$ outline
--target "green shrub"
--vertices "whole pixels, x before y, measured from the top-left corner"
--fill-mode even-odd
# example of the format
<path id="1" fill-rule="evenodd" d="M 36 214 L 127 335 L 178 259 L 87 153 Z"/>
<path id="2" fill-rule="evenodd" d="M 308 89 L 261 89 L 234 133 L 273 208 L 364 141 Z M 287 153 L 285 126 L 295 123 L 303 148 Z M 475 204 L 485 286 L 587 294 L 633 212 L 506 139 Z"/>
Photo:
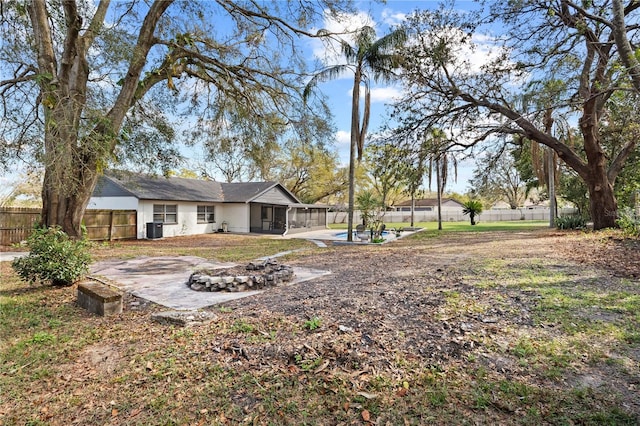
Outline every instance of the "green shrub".
<path id="1" fill-rule="evenodd" d="M 557 229 L 586 229 L 586 221 L 583 216 L 577 215 L 569 215 L 567 216 L 561 216 L 556 219 L 556 225 Z"/>
<path id="2" fill-rule="evenodd" d="M 617 224 L 622 230 L 626 234 L 630 236 L 640 237 L 640 216 L 632 209 L 627 207 L 620 210 L 618 214 Z"/>
<path id="3" fill-rule="evenodd" d="M 58 227 L 38 228 L 27 238 L 27 245 L 30 251 L 27 256 L 15 259 L 12 263 L 12 267 L 23 280 L 32 283 L 42 282 L 51 284 L 55 286 L 65 286 L 70 285 L 82 278 L 88 271 L 92 259 L 88 249 L 89 242 L 85 239 L 79 240 L 72 239 Z"/>

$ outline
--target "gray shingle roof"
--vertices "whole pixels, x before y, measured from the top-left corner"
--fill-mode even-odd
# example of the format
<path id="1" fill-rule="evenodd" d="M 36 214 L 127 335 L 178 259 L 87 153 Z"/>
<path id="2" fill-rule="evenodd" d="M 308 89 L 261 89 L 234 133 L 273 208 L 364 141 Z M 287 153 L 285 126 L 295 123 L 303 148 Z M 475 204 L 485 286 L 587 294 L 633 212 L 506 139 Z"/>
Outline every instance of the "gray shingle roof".
<path id="1" fill-rule="evenodd" d="M 154 200 L 179 201 L 214 202 L 249 202 L 270 189 L 277 186 L 290 198 L 292 203 L 299 203 L 295 196 L 278 183 L 272 182 L 258 182 L 224 183 L 207 180 L 179 178 L 175 177 L 166 178 L 161 176 L 146 175 L 120 171 L 107 173 L 100 178 L 93 194 L 96 197 L 133 196 L 139 199 Z"/>
<path id="2" fill-rule="evenodd" d="M 249 182 L 245 183 L 221 183 L 223 193 L 225 202 L 246 202 L 274 186 L 276 184 L 272 182 Z"/>
<path id="3" fill-rule="evenodd" d="M 97 197 L 112 196 L 134 196 L 139 199 L 177 201 L 189 201 L 218 202 L 223 201 L 223 196 L 221 184 L 213 181 L 173 177 L 167 178 L 160 176 L 145 175 L 126 172 L 110 172 L 100 178 L 93 195 Z"/>

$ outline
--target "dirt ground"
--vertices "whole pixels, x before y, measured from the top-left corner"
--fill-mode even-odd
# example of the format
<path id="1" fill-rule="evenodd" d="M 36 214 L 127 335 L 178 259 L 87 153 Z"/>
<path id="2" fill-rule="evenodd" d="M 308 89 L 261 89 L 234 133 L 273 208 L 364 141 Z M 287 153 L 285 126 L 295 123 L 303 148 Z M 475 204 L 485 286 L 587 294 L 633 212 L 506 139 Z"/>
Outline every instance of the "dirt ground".
<path id="1" fill-rule="evenodd" d="M 588 234 L 543 230 L 532 232 L 451 233 L 444 238 L 423 241 L 402 240 L 378 247 L 329 248 L 297 260 L 291 264 L 333 271 L 331 275 L 307 283 L 301 288 L 277 288 L 254 297 L 227 303 L 237 318 L 252 317 L 267 321 L 274 313 L 306 319 L 321 318 L 323 329 L 305 338 L 271 345 L 248 346 L 238 341 L 230 344 L 241 349 L 250 363 L 291 363 L 295 357 L 321 358 L 346 369 L 353 365 L 361 365 L 364 358 L 369 369 L 394 373 L 389 354 L 397 352 L 419 364 L 443 370 L 464 364 L 471 354 L 492 371 L 509 378 L 529 376 L 531 371 L 506 354 L 518 336 L 548 334 L 552 338 L 556 324 L 535 324 L 533 316 L 539 296 L 536 289 L 510 285 L 511 276 L 493 275 L 484 265 L 492 260 L 507 266 L 507 273 L 519 273 L 518 268 L 545 275 L 548 269 L 568 276 L 577 282 L 594 284 L 588 291 L 617 289 L 640 295 L 640 242 L 621 238 L 615 234 Z M 624 396 L 624 405 L 640 415 L 640 400 L 636 391 L 640 384 L 640 349 L 636 348 L 628 356 L 632 366 L 631 370 L 610 368 L 601 364 L 585 365 L 563 378 L 563 386 L 610 386 Z M 456 307 L 451 309 L 450 295 L 462 295 Z M 598 320 L 606 313 L 594 312 L 589 314 Z M 337 333 L 345 338 L 332 340 Z M 505 330 L 516 331 L 509 337 Z"/>
<path id="2" fill-rule="evenodd" d="M 417 377 L 417 370 L 451 375 L 452 385 L 463 388 L 483 370 L 487 380 L 496 383 L 522 382 L 530 386 L 561 391 L 585 387 L 598 390 L 594 400 L 614 395 L 621 410 L 640 419 L 640 348 L 637 342 L 626 345 L 610 344 L 607 336 L 570 335 L 572 339 L 582 339 L 583 351 L 542 356 L 541 342 L 566 338 L 566 330 L 585 321 L 616 323 L 623 314 L 600 306 L 580 306 L 565 323 L 556 317 L 540 318 L 539 306 L 544 289 L 528 282 L 545 282 L 580 301 L 580 297 L 613 291 L 629 293 L 631 304 L 640 294 L 640 241 L 624 239 L 614 232 L 589 234 L 544 230 L 522 232 L 451 233 L 441 237 L 399 240 L 382 246 L 332 246 L 313 249 L 306 254 L 282 259 L 283 263 L 333 272 L 329 275 L 297 285 L 282 285 L 259 294 L 210 308 L 220 319 L 218 323 L 198 327 L 181 336 L 149 321 L 149 314 L 164 308 L 127 296 L 124 314 L 115 320 L 91 319 L 104 335 L 100 343 L 84 349 L 76 360 L 57 369 L 50 390 L 63 385 L 69 394 L 85 395 L 92 401 L 130 392 L 128 405 L 103 416 L 95 407 L 67 408 L 44 390 L 23 401 L 24 406 L 0 404 L 0 412 L 17 417 L 33 403 L 59 405 L 56 425 L 70 419 L 114 424 L 126 413 L 141 424 L 158 418 L 149 412 L 149 394 L 164 392 L 159 381 L 146 381 L 145 368 L 135 370 L 137 353 L 155 354 L 190 360 L 188 366 L 169 377 L 183 377 L 196 391 L 202 383 L 202 370 L 211 373 L 212 364 L 232 369 L 238 377 L 249 377 L 253 392 L 269 392 L 267 377 L 277 377 L 274 389 L 286 388 L 286 376 L 306 381 L 300 371 L 326 376 L 327 396 L 313 395 L 330 402 L 344 390 L 334 389 L 330 377 L 336 377 L 367 405 L 377 376 L 402 384 L 406 377 Z M 474 412 L 468 401 L 456 401 L 452 390 L 446 400 L 455 416 L 468 414 L 471 424 L 517 424 L 521 414 L 500 393 L 488 405 Z M 252 424 L 296 424 L 274 421 L 263 400 L 250 395 L 246 382 L 231 400 L 246 413 L 258 413 Z M 176 238 L 153 242 L 154 247 L 208 247 L 214 257 L 216 247 L 228 246 L 229 241 L 214 235 Z M 400 424 L 398 419 L 384 417 L 415 386 L 407 383 L 406 388 L 400 387 L 377 415 L 376 424 Z M 352 421 L 313 421 L 309 424 L 374 424 L 369 411 L 360 407 Z M 196 406 L 198 397 L 170 395 L 203 416 L 213 414 L 215 409 Z M 113 371 L 128 379 L 122 384 L 102 374 Z M 554 401 L 541 401 L 539 408 L 542 417 Z M 351 413 L 354 403 L 331 409 Z M 554 375 L 549 360 L 558 362 L 560 374 Z M 73 303 L 73 293 L 69 290 L 64 303 Z M 146 373 L 156 372 L 148 363 Z M 304 395 L 290 397 L 304 402 Z M 176 339 L 185 340 L 178 349 Z M 150 336 L 144 339 L 122 336 Z M 215 412 L 218 420 L 226 415 Z M 522 343 L 533 342 L 531 349 Z M 403 408 L 407 414 L 415 408 Z M 417 394 L 413 400 L 423 402 Z"/>

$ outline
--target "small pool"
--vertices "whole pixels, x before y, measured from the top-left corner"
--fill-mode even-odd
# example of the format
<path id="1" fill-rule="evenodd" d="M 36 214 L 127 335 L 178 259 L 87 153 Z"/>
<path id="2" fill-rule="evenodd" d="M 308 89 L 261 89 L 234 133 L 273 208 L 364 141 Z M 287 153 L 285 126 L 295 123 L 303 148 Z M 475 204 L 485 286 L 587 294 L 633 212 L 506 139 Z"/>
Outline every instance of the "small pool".
<path id="1" fill-rule="evenodd" d="M 338 238 L 342 238 L 346 239 L 347 237 L 348 232 L 340 232 L 333 235 Z M 384 231 L 380 234 L 384 237 L 387 237 L 392 235 L 393 234 L 389 231 Z M 356 231 L 353 231 L 354 235 L 354 238 L 356 235 Z M 371 232 L 367 230 L 366 232 L 368 233 Z"/>

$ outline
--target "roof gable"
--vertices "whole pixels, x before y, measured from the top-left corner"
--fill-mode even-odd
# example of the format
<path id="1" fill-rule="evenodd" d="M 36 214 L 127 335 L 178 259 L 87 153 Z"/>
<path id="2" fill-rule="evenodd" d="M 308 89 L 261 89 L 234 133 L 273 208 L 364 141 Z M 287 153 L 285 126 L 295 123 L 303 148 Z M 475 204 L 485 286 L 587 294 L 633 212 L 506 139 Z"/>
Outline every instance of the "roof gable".
<path id="1" fill-rule="evenodd" d="M 426 199 L 418 199 L 414 200 L 416 207 L 435 207 L 438 205 L 437 198 L 428 198 Z M 454 199 L 450 198 L 442 198 L 441 203 L 442 205 L 457 206 L 464 207 L 461 203 Z M 394 207 L 409 207 L 413 204 L 411 200 L 407 200 L 400 203 L 395 204 Z"/>
<path id="2" fill-rule="evenodd" d="M 282 185 L 274 182 L 248 182 L 244 183 L 221 183 L 225 202 L 250 202 L 255 201 L 280 203 L 278 202 L 291 203 L 301 203 L 298 199 Z M 276 200 L 268 195 L 269 191 L 277 193 Z"/>

